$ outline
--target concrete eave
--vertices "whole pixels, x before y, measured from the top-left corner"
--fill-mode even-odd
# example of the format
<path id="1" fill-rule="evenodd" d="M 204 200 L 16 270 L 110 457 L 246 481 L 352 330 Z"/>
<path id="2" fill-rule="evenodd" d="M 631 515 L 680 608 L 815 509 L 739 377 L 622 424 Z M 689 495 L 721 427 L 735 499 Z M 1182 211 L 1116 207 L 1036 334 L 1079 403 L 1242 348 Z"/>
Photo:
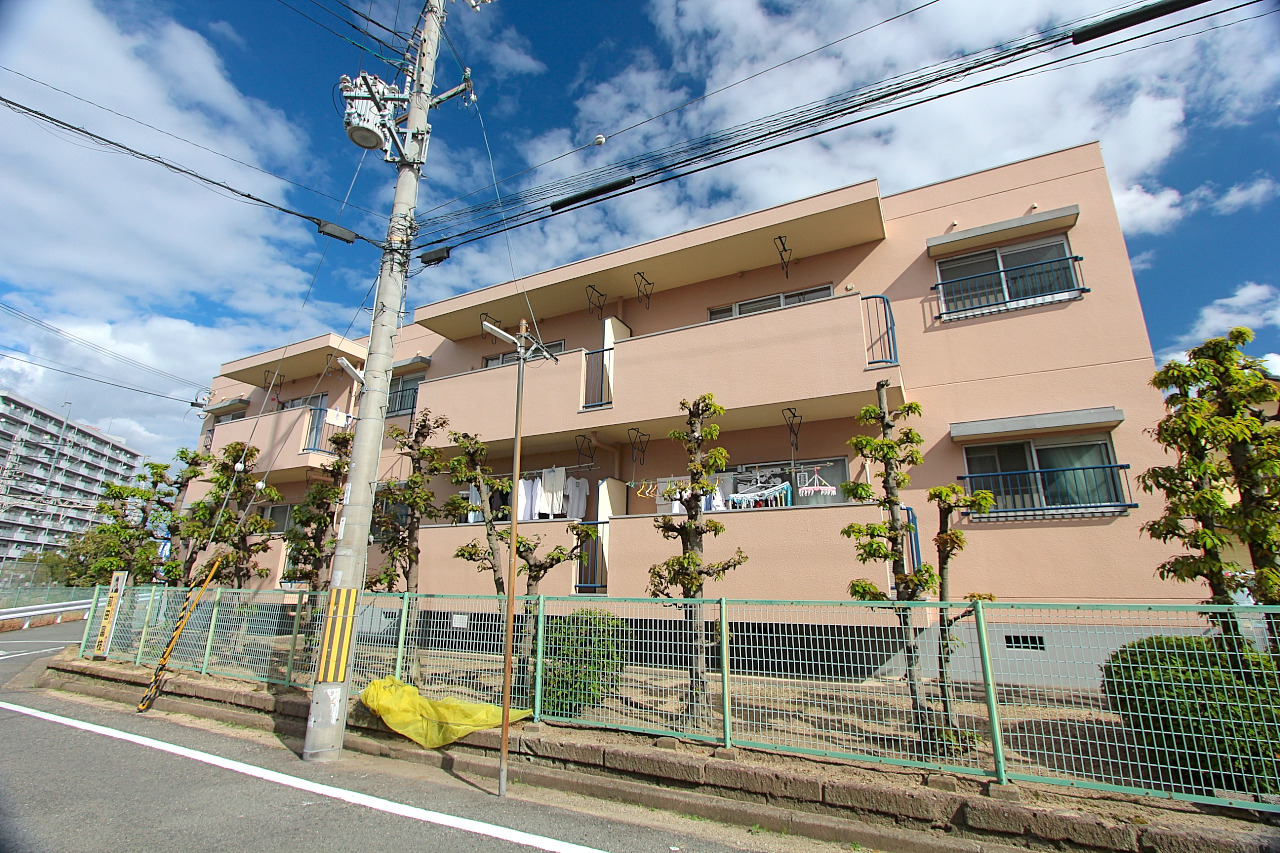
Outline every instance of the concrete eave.
<path id="1" fill-rule="evenodd" d="M 277 373 L 276 385 L 288 380 L 323 374 L 341 356 L 346 357 L 357 368 L 363 365 L 367 352 L 367 346 L 331 333 L 307 340 L 290 344 L 283 347 L 249 356 L 223 365 L 219 376 L 265 388 Z"/>
<path id="2" fill-rule="evenodd" d="M 527 315 L 526 293 L 544 318 L 587 308 L 586 286 L 590 285 L 606 295 L 606 301 L 637 297 L 635 273 L 643 272 L 655 293 L 780 263 L 775 237 L 784 236 L 792 261 L 885 238 L 885 229 L 877 181 L 871 180 L 817 196 L 759 211 L 436 302 L 416 309 L 415 322 L 451 340 L 463 340 L 480 334 L 482 312 L 510 327 Z"/>
<path id="3" fill-rule="evenodd" d="M 1036 434 L 1090 430 L 1111 430 L 1124 421 L 1124 411 L 1113 407 L 1096 408 L 954 423 L 950 424 L 950 435 L 953 442 L 971 442 L 988 439 L 1010 438 L 1022 434 Z"/>
<path id="4" fill-rule="evenodd" d="M 929 238 L 926 242 L 929 256 L 935 258 L 982 248 L 1022 238 L 1068 230 L 1076 224 L 1079 214 L 1078 204 L 1061 208 L 1033 213 L 1025 216 Z"/>

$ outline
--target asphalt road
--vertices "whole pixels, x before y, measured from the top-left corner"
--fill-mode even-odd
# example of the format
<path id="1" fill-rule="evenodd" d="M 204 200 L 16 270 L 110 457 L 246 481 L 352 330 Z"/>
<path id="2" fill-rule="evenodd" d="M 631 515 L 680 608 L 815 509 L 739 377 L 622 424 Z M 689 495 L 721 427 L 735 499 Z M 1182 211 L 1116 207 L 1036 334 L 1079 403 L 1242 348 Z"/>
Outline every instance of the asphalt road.
<path id="1" fill-rule="evenodd" d="M 852 847 L 781 836 L 515 784 L 505 799 L 494 797 L 492 780 L 462 778 L 434 768 L 349 753 L 340 763 L 318 765 L 303 763 L 293 751 L 301 746 L 272 734 L 152 711 L 143 716 L 119 705 L 56 692 L 29 689 L 42 656 L 80 638 L 82 622 L 0 635 L 0 830 L 0 853 L 97 853 L 101 851 L 255 851 L 323 853 L 342 851 L 557 851 L 561 853 L 731 853 L 735 851 L 830 853 Z M 58 716 L 61 720 L 33 716 L 32 712 Z"/>

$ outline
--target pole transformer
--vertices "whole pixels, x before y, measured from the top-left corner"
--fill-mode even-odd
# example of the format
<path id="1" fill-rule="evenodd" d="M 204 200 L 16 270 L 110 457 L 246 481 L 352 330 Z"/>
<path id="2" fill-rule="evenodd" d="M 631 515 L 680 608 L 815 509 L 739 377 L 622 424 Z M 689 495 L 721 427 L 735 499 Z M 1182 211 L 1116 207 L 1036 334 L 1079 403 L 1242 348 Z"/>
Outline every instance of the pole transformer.
<path id="1" fill-rule="evenodd" d="M 340 760 L 348 709 L 350 664 L 353 653 L 358 599 L 365 582 L 369 543 L 392 368 L 394 345 L 405 295 L 411 243 L 416 231 L 414 216 L 418 186 L 430 136 L 428 110 L 451 97 L 472 91 L 468 71 L 462 84 L 436 98 L 431 95 L 440 36 L 445 17 L 444 0 L 426 0 L 417 39 L 418 52 L 402 92 L 365 72 L 354 80 L 344 77 L 339 85 L 348 104 L 344 120 L 349 138 L 364 149 L 384 148 L 386 161 L 398 164 L 393 203 L 376 292 L 362 391 L 351 454 L 348 489 L 345 496 L 331 573 L 329 598 L 322 625 L 321 641 L 302 758 L 310 763 Z M 468 0 L 474 9 L 488 0 Z"/>

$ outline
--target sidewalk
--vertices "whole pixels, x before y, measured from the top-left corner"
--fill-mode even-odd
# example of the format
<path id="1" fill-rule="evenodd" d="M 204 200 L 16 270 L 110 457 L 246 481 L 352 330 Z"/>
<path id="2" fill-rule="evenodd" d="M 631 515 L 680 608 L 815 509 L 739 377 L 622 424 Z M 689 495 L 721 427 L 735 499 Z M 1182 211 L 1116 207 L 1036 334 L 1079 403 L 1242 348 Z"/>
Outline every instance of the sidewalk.
<path id="1" fill-rule="evenodd" d="M 998 853 L 1017 849 L 1107 851 L 1134 853 L 1280 853 L 1280 830 L 1253 813 L 1143 797 L 1104 794 L 1045 785 L 999 786 L 971 777 L 733 748 L 727 749 L 618 732 L 535 723 L 512 728 L 510 777 L 513 781 L 773 831 L 908 853 Z M 171 673 L 154 708 L 295 736 L 304 735 L 309 702 L 306 692 L 235 680 Z M 351 712 L 345 747 L 354 751 L 428 764 L 478 777 L 497 777 L 498 731 L 479 731 L 443 749 L 428 751 L 390 731 L 356 699 Z M 135 705 L 150 679 L 151 670 L 113 661 L 82 661 L 71 647 L 49 664 L 35 684 Z"/>

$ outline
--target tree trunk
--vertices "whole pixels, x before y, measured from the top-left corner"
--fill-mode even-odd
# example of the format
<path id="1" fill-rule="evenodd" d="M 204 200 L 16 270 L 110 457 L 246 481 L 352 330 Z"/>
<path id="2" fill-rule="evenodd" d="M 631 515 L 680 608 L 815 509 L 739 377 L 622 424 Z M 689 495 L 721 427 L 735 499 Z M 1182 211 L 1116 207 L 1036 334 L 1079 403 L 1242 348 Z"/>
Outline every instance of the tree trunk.
<path id="1" fill-rule="evenodd" d="M 526 595 L 532 599 L 524 602 L 521 621 L 517 624 L 519 635 L 516 639 L 518 657 L 513 684 L 513 702 L 522 701 L 525 708 L 533 708 L 534 689 L 536 678 L 536 661 L 534 657 L 537 639 L 537 598 L 540 580 L 529 573 Z"/>
<path id="2" fill-rule="evenodd" d="M 491 563 L 496 595 L 505 595 L 505 586 L 503 568 L 507 563 L 501 556 L 502 552 L 501 541 L 498 537 L 490 504 L 490 489 L 481 477 L 478 487 L 482 517 L 485 527 L 486 539 L 492 558 Z M 509 547 L 515 547 L 515 543 L 511 543 Z"/>

